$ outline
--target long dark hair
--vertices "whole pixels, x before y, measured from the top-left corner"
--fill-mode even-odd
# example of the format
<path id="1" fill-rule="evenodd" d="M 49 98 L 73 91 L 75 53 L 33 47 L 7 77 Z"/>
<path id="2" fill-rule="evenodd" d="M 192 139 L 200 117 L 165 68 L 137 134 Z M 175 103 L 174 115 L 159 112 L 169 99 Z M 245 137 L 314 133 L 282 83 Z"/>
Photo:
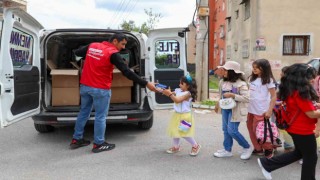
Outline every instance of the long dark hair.
<path id="1" fill-rule="evenodd" d="M 317 73 L 316 69 L 306 64 L 302 63 L 297 63 L 290 66 L 286 69 L 284 74 L 282 78 L 281 79 L 281 83 L 279 87 L 279 95 L 281 100 L 286 100 L 288 96 L 292 96 L 293 92 L 298 91 L 298 92 L 301 97 L 301 98 L 313 101 L 318 101 L 318 97 L 316 92 L 313 86 L 310 82 L 311 80 L 315 78 Z"/>
<path id="2" fill-rule="evenodd" d="M 271 68 L 271 66 L 268 60 L 266 59 L 258 59 L 253 62 L 252 65 L 256 65 L 260 70 L 261 72 L 261 80 L 263 85 L 266 84 L 270 83 L 272 81 L 269 79 L 272 79 L 275 84 L 276 81 L 273 75 Z M 252 71 L 252 73 L 249 77 L 249 81 L 252 82 L 258 78 L 259 76 L 255 74 Z"/>
<path id="3" fill-rule="evenodd" d="M 191 93 L 192 101 L 195 102 L 197 98 L 197 86 L 196 82 L 194 78 L 190 78 L 192 77 L 189 75 L 185 75 L 187 76 L 183 76 L 180 78 L 180 82 L 186 83 L 189 86 L 188 91 Z"/>
<path id="4" fill-rule="evenodd" d="M 245 79 L 241 73 L 237 73 L 233 70 L 227 70 L 227 75 L 228 73 L 227 77 L 223 77 L 223 80 L 226 81 L 235 82 L 239 79 L 245 81 Z"/>

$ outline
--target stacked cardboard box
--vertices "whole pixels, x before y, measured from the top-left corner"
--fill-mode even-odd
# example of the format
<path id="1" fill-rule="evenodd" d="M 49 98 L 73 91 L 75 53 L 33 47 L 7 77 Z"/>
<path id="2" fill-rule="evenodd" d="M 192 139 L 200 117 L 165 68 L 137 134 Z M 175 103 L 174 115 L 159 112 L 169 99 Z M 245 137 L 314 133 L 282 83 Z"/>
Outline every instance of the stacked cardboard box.
<path id="1" fill-rule="evenodd" d="M 74 105 L 76 106 L 80 104 L 79 82 L 79 70 L 75 69 L 56 69 L 56 67 L 54 63 L 50 60 L 48 60 L 47 63 L 48 66 L 51 71 L 50 73 L 52 77 L 52 106 L 70 106 Z"/>
<path id="2" fill-rule="evenodd" d="M 119 69 L 114 69 L 113 72 L 113 79 L 111 89 L 112 90 L 111 103 L 130 103 L 131 101 L 131 89 L 133 85 L 133 82 L 122 75 L 121 71 L 117 70 Z"/>

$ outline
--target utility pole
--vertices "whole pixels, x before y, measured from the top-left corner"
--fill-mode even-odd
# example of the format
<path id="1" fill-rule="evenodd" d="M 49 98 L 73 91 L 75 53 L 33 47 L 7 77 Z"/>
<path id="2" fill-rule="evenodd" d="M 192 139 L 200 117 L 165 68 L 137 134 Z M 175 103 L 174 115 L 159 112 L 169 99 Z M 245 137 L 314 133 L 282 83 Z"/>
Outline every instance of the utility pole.
<path id="1" fill-rule="evenodd" d="M 208 90 L 209 92 L 208 85 L 208 32 L 208 19 L 209 13 L 208 0 L 197 0 L 198 13 L 197 16 L 197 24 L 196 45 L 196 79 L 198 87 L 197 89 L 198 93 L 198 97 L 197 101 L 200 101 L 207 100 L 209 95 Z"/>

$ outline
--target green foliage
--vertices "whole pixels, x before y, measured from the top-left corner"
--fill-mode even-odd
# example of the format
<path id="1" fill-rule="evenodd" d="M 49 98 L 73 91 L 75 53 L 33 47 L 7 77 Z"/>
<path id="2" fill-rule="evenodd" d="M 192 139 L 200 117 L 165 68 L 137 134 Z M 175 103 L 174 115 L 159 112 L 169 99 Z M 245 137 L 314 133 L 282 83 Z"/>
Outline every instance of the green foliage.
<path id="1" fill-rule="evenodd" d="M 149 11 L 145 9 L 144 10 L 145 14 L 149 15 L 148 16 L 148 19 L 146 24 L 149 30 L 151 30 L 155 28 L 157 23 L 159 22 L 160 18 L 162 18 L 162 17 L 161 13 L 154 13 L 152 12 L 152 8 L 150 8 Z"/>
<path id="2" fill-rule="evenodd" d="M 165 54 L 161 55 L 157 55 L 155 58 L 155 62 L 157 66 L 160 65 L 165 65 L 165 63 L 167 59 L 167 55 Z"/>
<path id="3" fill-rule="evenodd" d="M 214 75 L 210 75 L 209 78 L 209 89 L 219 89 L 219 86 L 218 88 L 219 84 L 219 78 Z"/>
<path id="4" fill-rule="evenodd" d="M 145 34 L 148 34 L 150 30 L 154 29 L 156 26 L 156 25 L 162 17 L 161 13 L 154 13 L 152 12 L 152 8 L 148 9 L 150 10 L 144 9 L 145 14 L 149 17 L 148 18 L 147 21 L 142 24 L 143 25 L 137 26 L 133 20 L 126 21 L 126 20 L 121 23 L 123 24 L 120 24 L 121 29 L 130 31 L 141 32 Z"/>
<path id="5" fill-rule="evenodd" d="M 202 105 L 215 106 L 217 102 L 215 101 L 209 100 L 205 100 L 201 102 L 201 106 Z"/>

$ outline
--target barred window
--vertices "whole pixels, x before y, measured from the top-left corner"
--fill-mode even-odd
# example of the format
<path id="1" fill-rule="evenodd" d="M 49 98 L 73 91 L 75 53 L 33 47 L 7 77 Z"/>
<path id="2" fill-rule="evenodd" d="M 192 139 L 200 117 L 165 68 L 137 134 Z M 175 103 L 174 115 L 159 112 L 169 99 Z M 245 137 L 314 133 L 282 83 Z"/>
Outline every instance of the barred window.
<path id="1" fill-rule="evenodd" d="M 244 20 L 248 19 L 249 17 L 250 19 L 250 0 L 248 0 L 244 3 L 245 11 L 245 15 Z"/>
<path id="2" fill-rule="evenodd" d="M 306 35 L 307 36 L 283 36 L 283 55 L 308 55 L 309 53 L 309 48 L 310 36 Z"/>
<path id="3" fill-rule="evenodd" d="M 248 58 L 249 56 L 249 40 L 247 39 L 248 40 L 243 40 L 242 45 L 242 57 L 244 58 Z"/>

